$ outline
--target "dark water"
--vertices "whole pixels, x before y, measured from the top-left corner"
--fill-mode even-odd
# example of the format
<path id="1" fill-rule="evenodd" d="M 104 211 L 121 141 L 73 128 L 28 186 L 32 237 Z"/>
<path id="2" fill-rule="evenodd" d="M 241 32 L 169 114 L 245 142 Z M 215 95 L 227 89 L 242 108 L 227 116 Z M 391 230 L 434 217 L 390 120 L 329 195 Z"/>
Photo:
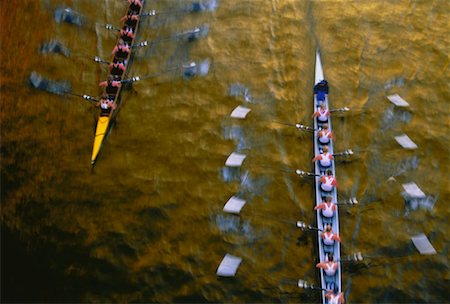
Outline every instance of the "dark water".
<path id="1" fill-rule="evenodd" d="M 96 95 L 101 94 L 96 84 L 106 78 L 105 68 L 83 58 L 38 54 L 40 44 L 53 38 L 63 43 L 74 53 L 109 58 L 116 35 L 92 24 L 87 29 L 53 22 L 52 9 L 68 4 L 91 20 L 116 24 L 127 8 L 124 1 L 43 1 L 1 2 L 1 174 L 2 270 L 2 302 L 318 302 L 319 294 L 298 289 L 293 282 L 300 278 L 316 282 L 314 242 L 312 236 L 295 230 L 295 220 L 314 221 L 312 185 L 279 168 L 311 170 L 312 137 L 271 121 L 310 123 L 315 48 L 320 46 L 325 75 L 331 86 L 332 107 L 349 106 L 353 112 L 333 118 L 337 151 L 349 148 L 359 151 L 352 161 L 342 161 L 337 169 L 341 197 L 358 196 L 362 206 L 341 208 L 341 233 L 343 255 L 356 251 L 383 256 L 411 253 L 410 236 L 425 232 L 440 255 L 373 259 L 359 265 L 343 265 L 343 284 L 349 303 L 448 303 L 449 267 L 448 263 L 449 135 L 449 72 L 449 1 L 220 1 L 215 11 L 193 14 L 164 14 L 145 23 L 140 39 L 157 39 L 203 24 L 209 24 L 209 36 L 196 42 L 166 41 L 138 52 L 132 75 L 148 75 L 191 60 L 211 60 L 210 74 L 187 81 L 174 72 L 136 83 L 124 96 L 124 106 L 93 171 L 89 164 L 96 110 L 77 98 L 55 96 L 27 87 L 26 80 L 32 70 L 54 80 L 70 80 L 73 91 Z M 235 279 L 220 279 L 214 273 L 226 252 L 244 258 Z M 414 180 L 435 205 L 405 204 L 401 184 Z M 222 213 L 224 202 L 237 193 L 249 200 L 239 218 Z M 223 169 L 227 156 L 236 149 L 248 155 L 240 171 Z M 171 0 L 152 3 L 146 9 L 180 11 L 192 2 Z M 420 147 L 413 151 L 402 150 L 392 138 L 405 132 Z M 241 104 L 253 109 L 245 121 L 234 121 L 228 117 L 234 107 Z M 396 92 L 412 105 L 406 110 L 394 108 L 385 97 Z"/>

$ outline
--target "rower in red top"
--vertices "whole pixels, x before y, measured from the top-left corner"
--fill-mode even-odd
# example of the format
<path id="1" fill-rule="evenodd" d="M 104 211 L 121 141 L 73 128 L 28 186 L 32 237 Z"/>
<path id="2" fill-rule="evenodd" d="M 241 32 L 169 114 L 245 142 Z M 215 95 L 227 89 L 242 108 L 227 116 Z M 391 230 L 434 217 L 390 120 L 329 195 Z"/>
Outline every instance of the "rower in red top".
<path id="1" fill-rule="evenodd" d="M 318 159 L 321 166 L 326 168 L 331 166 L 332 161 L 333 159 L 333 155 L 327 151 L 329 151 L 329 150 L 328 146 L 324 146 L 323 149 L 323 153 L 317 156 L 312 159 L 312 162 L 316 162 Z"/>
<path id="2" fill-rule="evenodd" d="M 328 304 L 344 304 L 344 296 L 342 292 L 340 294 L 338 291 L 337 287 L 335 287 L 334 290 L 331 290 L 327 291 L 326 295 L 327 301 L 328 299 Z"/>
<path id="3" fill-rule="evenodd" d="M 129 10 L 127 15 L 123 16 L 120 20 L 120 21 L 124 21 L 126 25 L 130 27 L 135 28 L 139 19 L 139 15 L 135 14 L 135 12 L 131 10 Z"/>
<path id="4" fill-rule="evenodd" d="M 335 241 L 340 242 L 341 240 L 338 234 L 333 233 L 332 228 L 330 224 L 327 224 L 327 225 L 324 232 L 321 233 L 321 238 L 323 239 L 323 243 L 326 245 L 334 245 L 334 243 Z"/>
<path id="5" fill-rule="evenodd" d="M 112 54 L 116 56 L 118 58 L 124 59 L 128 57 L 128 55 L 130 52 L 130 47 L 126 44 L 125 44 L 123 39 L 119 39 L 118 43 L 114 48 L 112 52 Z"/>
<path id="6" fill-rule="evenodd" d="M 121 85 L 121 82 L 119 81 L 114 81 L 114 79 L 112 75 L 109 75 L 106 81 L 99 83 L 99 86 L 104 87 L 105 87 L 105 90 L 108 95 L 115 95 Z"/>
<path id="7" fill-rule="evenodd" d="M 323 269 L 325 273 L 327 276 L 331 276 L 335 275 L 336 271 L 338 267 L 338 263 L 337 262 L 333 260 L 333 255 L 334 254 L 330 253 L 328 255 L 327 261 L 326 261 L 316 264 L 316 267 L 319 268 Z"/>
<path id="8" fill-rule="evenodd" d="M 123 62 L 123 61 L 118 60 L 118 61 L 112 63 L 111 62 L 109 66 L 110 70 L 110 74 L 118 76 L 122 76 L 122 75 L 126 70 L 126 68 Z"/>
<path id="9" fill-rule="evenodd" d="M 130 5 L 130 10 L 132 10 L 136 12 L 139 12 L 141 7 L 142 7 L 142 4 L 140 0 L 128 0 L 128 1 Z"/>
<path id="10" fill-rule="evenodd" d="M 317 117 L 318 122 L 327 122 L 328 120 L 329 115 L 330 117 L 330 113 L 327 108 L 326 110 L 325 104 L 321 104 L 319 108 L 317 110 L 313 115 L 313 117 Z"/>
<path id="11" fill-rule="evenodd" d="M 322 209 L 322 215 L 327 218 L 330 218 L 334 216 L 334 212 L 336 211 L 336 203 L 335 205 L 332 201 L 332 196 L 327 196 L 326 199 L 326 201 L 316 206 L 315 206 L 314 210 Z"/>
<path id="12" fill-rule="evenodd" d="M 332 132 L 328 129 L 328 124 L 324 124 L 322 127 L 322 130 L 318 132 L 318 139 L 321 144 L 328 144 L 330 141 L 330 139 L 334 140 L 334 136 Z"/>
<path id="13" fill-rule="evenodd" d="M 335 178 L 333 177 L 332 172 L 332 171 L 328 169 L 326 172 L 326 175 L 321 176 L 320 180 L 321 184 L 321 189 L 324 191 L 329 192 L 333 190 L 333 187 L 337 187 L 337 182 Z"/>
<path id="14" fill-rule="evenodd" d="M 108 95 L 104 94 L 101 99 L 96 105 L 97 106 L 101 108 L 102 112 L 110 113 L 111 109 L 113 110 L 117 107 L 116 106 L 112 101 L 108 99 Z"/>
<path id="15" fill-rule="evenodd" d="M 124 29 L 121 29 L 120 32 L 121 37 L 123 40 L 123 41 L 127 43 L 131 43 L 134 37 L 133 28 L 129 27 L 130 26 L 125 25 Z"/>

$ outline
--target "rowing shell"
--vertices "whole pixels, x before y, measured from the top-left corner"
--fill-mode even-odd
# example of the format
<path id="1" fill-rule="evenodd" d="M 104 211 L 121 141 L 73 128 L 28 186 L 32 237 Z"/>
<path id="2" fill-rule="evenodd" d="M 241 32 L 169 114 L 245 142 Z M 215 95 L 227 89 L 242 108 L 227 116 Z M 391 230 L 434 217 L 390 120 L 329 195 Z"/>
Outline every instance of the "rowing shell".
<path id="1" fill-rule="evenodd" d="M 334 261 L 341 261 L 340 260 L 340 243 L 335 240 L 334 245 L 325 245 L 321 237 L 321 232 L 319 231 L 317 236 L 318 238 L 318 251 L 320 262 L 326 261 L 326 256 L 328 252 L 333 253 Z M 320 271 L 320 279 L 322 288 L 329 290 L 336 286 L 341 293 L 341 284 L 342 280 L 341 275 L 341 263 L 338 262 L 338 267 L 334 276 L 327 276 L 322 268 Z M 327 223 L 331 223 L 333 234 L 339 234 L 339 223 L 338 206 L 336 206 L 336 210 L 332 218 L 327 218 L 323 216 L 321 209 L 317 209 L 317 227 L 324 230 Z M 338 204 L 337 191 L 335 186 L 331 192 L 326 192 L 321 189 L 320 184 L 320 176 L 315 176 L 315 200 L 316 206 L 322 203 L 328 195 L 332 195 L 332 202 Z M 324 79 L 324 75 L 319 50 L 316 51 L 315 72 L 315 85 Z M 324 175 L 326 169 L 332 170 L 333 176 L 336 177 L 335 172 L 335 161 L 332 159 L 330 168 L 325 168 L 321 166 L 319 161 L 315 161 L 315 175 Z M 321 154 L 324 145 L 319 142 L 316 131 L 314 134 L 314 155 L 317 156 Z M 317 111 L 319 104 L 316 93 L 314 96 L 314 113 Z M 320 129 L 323 125 L 314 117 L 314 129 Z M 326 93 L 324 103 L 327 110 L 330 110 L 328 96 Z M 328 144 L 330 154 L 334 154 L 333 143 L 333 139 Z M 332 131 L 331 116 L 330 116 L 327 123 L 330 131 Z M 327 303 L 324 290 L 323 289 L 322 294 L 323 304 Z"/>
<path id="2" fill-rule="evenodd" d="M 121 85 L 115 94 L 114 99 L 114 103 L 117 107 L 113 110 L 109 111 L 109 113 L 105 113 L 101 112 L 97 121 L 91 159 L 91 164 L 94 165 L 96 161 L 100 151 L 106 140 L 107 135 L 112 127 L 112 123 L 115 119 L 116 116 L 119 111 L 121 103 L 121 97 L 122 89 L 124 85 Z M 133 32 L 134 32 L 134 37 L 131 42 L 130 47 L 130 51 L 126 59 L 125 71 L 123 75 L 122 79 L 127 78 L 134 57 L 132 47 L 134 44 L 137 34 L 141 18 L 140 19 L 144 5 L 144 0 L 141 0 L 142 5 L 139 12 L 139 17 Z M 114 62 L 115 56 L 113 56 L 111 62 Z M 125 26 L 125 20 L 122 27 L 123 29 Z M 131 8 L 131 4 L 127 11 L 128 12 Z M 118 42 L 120 38 L 120 34 L 119 33 Z"/>

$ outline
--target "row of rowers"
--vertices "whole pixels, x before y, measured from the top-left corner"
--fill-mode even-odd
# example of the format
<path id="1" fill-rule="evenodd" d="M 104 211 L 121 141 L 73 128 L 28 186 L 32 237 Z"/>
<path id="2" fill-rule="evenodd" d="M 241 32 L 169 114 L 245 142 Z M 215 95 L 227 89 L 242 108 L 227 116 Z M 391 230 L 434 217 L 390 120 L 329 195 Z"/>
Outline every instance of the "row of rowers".
<path id="1" fill-rule="evenodd" d="M 127 14 L 120 19 L 125 23 L 123 27 L 120 31 L 120 37 L 117 44 L 112 51 L 112 55 L 114 56 L 113 61 L 109 66 L 110 75 L 108 76 L 107 80 L 100 83 L 99 86 L 105 88 L 104 94 L 103 94 L 101 99 L 97 105 L 101 108 L 102 112 L 108 113 L 116 107 L 114 100 L 119 88 L 120 88 L 122 76 L 126 69 L 126 61 L 131 51 L 130 45 L 134 38 L 134 34 L 137 23 L 139 19 L 139 13 L 142 3 L 138 0 L 129 0 L 130 6 Z"/>
<path id="2" fill-rule="evenodd" d="M 332 132 L 328 127 L 328 120 L 330 113 L 326 106 L 325 99 L 328 93 L 328 85 L 325 79 L 316 85 L 315 89 L 316 99 L 319 103 L 319 107 L 313 115 L 317 121 L 317 123 L 321 128 L 317 135 L 317 139 L 320 145 L 319 154 L 312 159 L 313 162 L 319 162 L 320 171 L 326 173 L 320 177 L 320 187 L 323 192 L 329 194 L 321 197 L 325 200 L 320 204 L 315 206 L 314 210 L 320 210 L 325 226 L 320 235 L 324 245 L 331 246 L 336 242 L 341 242 L 339 235 L 333 232 L 331 224 L 336 211 L 336 205 L 333 201 L 332 191 L 336 190 L 337 182 L 330 169 L 333 164 L 333 155 L 329 151 L 328 144 L 335 138 Z M 315 266 L 323 270 L 326 276 L 333 277 L 338 269 L 338 262 L 334 260 L 333 252 L 327 252 L 325 259 Z M 326 295 L 328 303 L 344 303 L 344 298 L 342 293 L 338 293 L 337 287 L 333 284 L 327 287 L 328 291 Z"/>

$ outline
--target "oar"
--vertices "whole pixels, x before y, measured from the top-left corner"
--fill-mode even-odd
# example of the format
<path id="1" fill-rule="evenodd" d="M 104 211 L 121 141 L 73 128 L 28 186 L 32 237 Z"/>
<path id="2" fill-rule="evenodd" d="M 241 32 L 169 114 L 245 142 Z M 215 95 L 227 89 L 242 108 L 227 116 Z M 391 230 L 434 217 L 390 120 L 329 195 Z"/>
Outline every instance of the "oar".
<path id="1" fill-rule="evenodd" d="M 316 174 L 304 171 L 298 169 L 294 172 L 298 175 L 302 176 L 313 177 L 313 176 L 318 177 L 323 176 L 319 174 Z"/>
<path id="2" fill-rule="evenodd" d="M 314 231 L 324 231 L 324 230 L 305 223 L 306 222 L 298 221 L 296 222 L 296 226 L 302 230 L 303 231 L 307 230 Z"/>
<path id="3" fill-rule="evenodd" d="M 188 65 L 183 65 L 180 67 L 173 67 L 166 70 L 166 71 L 150 74 L 143 76 L 136 76 L 129 79 L 123 80 L 120 82 L 125 83 L 132 83 L 143 80 L 159 76 L 168 72 L 176 70 L 182 70 L 185 77 L 189 79 L 196 75 L 203 76 L 207 74 L 209 69 L 209 60 L 205 60 L 198 63 L 193 62 Z"/>
<path id="4" fill-rule="evenodd" d="M 346 112 L 350 111 L 350 108 L 346 107 L 342 107 L 344 108 L 338 108 L 329 110 L 330 113 L 335 112 Z"/>
<path id="5" fill-rule="evenodd" d="M 35 72 L 32 72 L 28 79 L 31 86 L 37 89 L 49 92 L 58 95 L 70 95 L 80 97 L 93 105 L 100 100 L 89 95 L 71 92 L 70 85 L 67 81 L 62 81 L 58 82 L 47 79 Z"/>
<path id="6" fill-rule="evenodd" d="M 298 123 L 294 124 L 285 122 L 283 122 L 272 120 L 271 122 L 275 123 L 289 126 L 293 126 L 300 130 L 309 131 L 309 132 L 320 131 L 317 129 L 315 129 L 311 127 Z"/>
<path id="7" fill-rule="evenodd" d="M 175 10 L 157 11 L 153 9 L 146 12 L 144 12 L 139 16 L 145 17 L 149 17 L 166 14 L 170 14 L 175 15 L 177 14 L 194 12 L 195 13 L 199 12 L 206 11 L 206 10 L 211 11 L 215 9 L 217 5 L 216 6 L 216 1 L 212 1 L 208 2 L 203 1 L 201 2 L 193 2 L 191 6 L 190 7 L 183 10 Z"/>
<path id="8" fill-rule="evenodd" d="M 348 149 L 344 151 L 339 153 L 334 153 L 333 155 L 334 157 L 341 156 L 349 156 L 354 154 L 353 150 L 349 149 Z"/>
<path id="9" fill-rule="evenodd" d="M 300 288 L 304 289 L 308 289 L 322 291 L 328 291 L 327 289 L 314 286 L 313 284 L 309 284 L 307 281 L 299 279 L 297 283 L 297 286 Z"/>

